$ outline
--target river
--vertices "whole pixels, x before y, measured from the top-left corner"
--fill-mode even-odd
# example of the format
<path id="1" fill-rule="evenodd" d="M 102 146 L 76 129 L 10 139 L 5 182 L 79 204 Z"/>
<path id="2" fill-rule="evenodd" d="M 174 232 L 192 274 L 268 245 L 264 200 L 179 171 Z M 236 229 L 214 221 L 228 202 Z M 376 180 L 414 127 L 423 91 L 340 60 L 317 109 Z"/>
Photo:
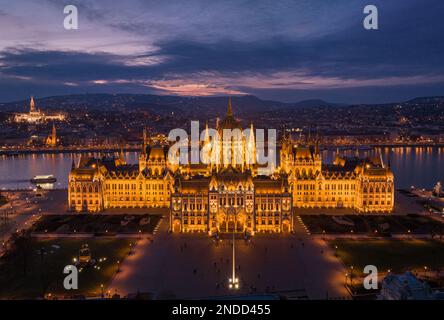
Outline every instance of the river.
<path id="1" fill-rule="evenodd" d="M 395 175 L 395 183 L 397 188 L 407 188 L 414 186 L 428 189 L 433 187 L 437 181 L 444 182 L 444 147 L 396 147 L 394 148 L 383 148 L 378 151 L 372 150 L 360 150 L 360 156 L 375 156 L 380 152 L 386 164 L 390 161 L 391 167 Z M 57 183 L 50 185 L 44 185 L 45 188 L 67 188 L 68 175 L 73 161 L 78 161 L 80 154 L 59 153 L 61 154 L 31 154 L 16 156 L 0 156 L 0 189 L 29 189 L 34 187 L 29 180 L 36 175 L 40 175 L 53 174 L 57 179 Z M 321 153 L 325 162 L 330 162 L 334 159 L 336 151 L 332 150 L 325 150 Z M 125 152 L 125 158 L 128 163 L 137 163 L 138 152 Z M 355 152 L 351 150 L 347 151 L 341 151 L 341 154 L 352 156 Z"/>

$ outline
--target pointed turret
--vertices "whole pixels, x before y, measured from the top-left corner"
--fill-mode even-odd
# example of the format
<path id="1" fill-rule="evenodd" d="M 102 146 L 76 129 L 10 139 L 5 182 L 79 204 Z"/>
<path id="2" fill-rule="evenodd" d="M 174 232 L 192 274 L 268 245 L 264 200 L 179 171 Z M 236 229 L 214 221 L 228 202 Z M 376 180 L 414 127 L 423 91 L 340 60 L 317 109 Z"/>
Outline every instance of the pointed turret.
<path id="1" fill-rule="evenodd" d="M 233 115 L 232 105 L 231 96 L 229 98 L 228 106 L 227 117 L 232 117 Z"/>
<path id="2" fill-rule="evenodd" d="M 205 134 L 204 139 L 204 143 L 205 145 L 210 142 L 209 130 L 208 123 L 207 121 L 206 123 Z"/>
<path id="3" fill-rule="evenodd" d="M 123 148 L 123 143 L 120 148 L 119 158 L 122 164 L 126 163 L 125 162 L 125 160 Z"/>
<path id="4" fill-rule="evenodd" d="M 316 139 L 315 144 L 315 155 L 316 155 L 320 154 L 319 145 L 319 139 Z"/>
<path id="5" fill-rule="evenodd" d="M 379 149 L 379 157 L 380 163 L 382 167 L 382 168 L 386 168 L 385 167 L 383 160 L 381 151 Z"/>
<path id="6" fill-rule="evenodd" d="M 203 163 L 207 164 L 211 164 L 212 152 L 211 147 L 210 136 L 209 131 L 208 122 L 206 122 L 203 145 L 202 154 L 202 159 Z"/>
<path id="7" fill-rule="evenodd" d="M 54 123 L 53 122 L 52 131 L 52 140 L 55 145 L 56 142 L 56 138 L 57 140 L 56 135 L 56 128 Z"/>
<path id="8" fill-rule="evenodd" d="M 311 145 L 311 126 L 309 126 L 309 128 L 307 140 L 307 145 Z"/>
<path id="9" fill-rule="evenodd" d="M 255 163 L 256 161 L 256 150 L 255 139 L 253 123 L 251 121 L 250 128 L 249 139 L 248 141 L 246 153 L 247 157 L 247 164 L 250 165 Z"/>
<path id="10" fill-rule="evenodd" d="M 143 135 L 142 150 L 141 149 L 142 153 L 142 154 L 146 154 L 147 138 L 147 134 L 145 126 L 143 129 Z"/>

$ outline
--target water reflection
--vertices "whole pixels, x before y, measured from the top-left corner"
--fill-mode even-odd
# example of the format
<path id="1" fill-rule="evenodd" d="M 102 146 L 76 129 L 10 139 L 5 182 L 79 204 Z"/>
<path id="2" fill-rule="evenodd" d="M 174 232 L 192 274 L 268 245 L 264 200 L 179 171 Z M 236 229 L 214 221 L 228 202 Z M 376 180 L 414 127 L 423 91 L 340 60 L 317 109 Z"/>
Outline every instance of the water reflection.
<path id="1" fill-rule="evenodd" d="M 408 188 L 411 186 L 416 186 L 426 188 L 431 188 L 439 181 L 444 182 L 444 168 L 443 147 L 396 147 L 392 148 L 386 147 L 367 150 L 359 150 L 360 157 L 373 157 L 381 155 L 386 165 L 390 165 L 395 175 L 395 183 L 397 188 Z M 336 151 L 325 150 L 322 157 L 328 161 L 332 161 L 336 155 Z M 348 156 L 354 156 L 357 150 L 344 150 L 339 152 Z"/>
<path id="2" fill-rule="evenodd" d="M 400 147 L 392 148 L 385 147 L 373 149 L 359 150 L 360 157 L 368 156 L 372 157 L 381 155 L 385 163 L 390 165 L 395 175 L 396 188 L 408 188 L 413 185 L 418 187 L 431 188 L 439 181 L 444 182 L 444 148 L 432 147 Z M 32 189 L 36 187 L 30 183 L 30 179 L 37 175 L 47 175 L 52 174 L 57 178 L 57 182 L 53 184 L 43 184 L 42 188 L 67 188 L 68 174 L 71 168 L 73 160 L 76 164 L 80 157 L 79 154 L 41 154 L 23 155 L 11 157 L 0 156 L 0 189 Z M 322 153 L 324 162 L 332 162 L 336 154 L 337 150 L 324 150 Z M 125 158 L 128 163 L 137 163 L 138 152 L 125 152 Z M 356 150 L 339 150 L 341 155 L 352 156 L 356 155 Z M 99 154 L 89 152 L 89 156 L 99 156 Z"/>

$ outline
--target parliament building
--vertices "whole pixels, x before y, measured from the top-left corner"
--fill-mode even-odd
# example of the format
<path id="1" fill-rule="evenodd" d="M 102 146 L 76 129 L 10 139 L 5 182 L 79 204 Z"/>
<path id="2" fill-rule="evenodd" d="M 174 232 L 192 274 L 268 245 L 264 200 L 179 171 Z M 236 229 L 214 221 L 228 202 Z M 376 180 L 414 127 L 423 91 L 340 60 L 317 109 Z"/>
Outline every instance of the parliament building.
<path id="1" fill-rule="evenodd" d="M 349 208 L 361 212 L 392 212 L 394 204 L 394 176 L 389 167 L 384 164 L 381 158 L 336 157 L 332 164 L 324 164 L 317 143 L 301 145 L 284 134 L 279 152 L 279 163 L 265 176 L 264 165 L 256 163 L 256 147 L 252 124 L 248 135 L 237 136 L 229 140 L 210 140 L 207 125 L 204 140 L 199 145 L 208 149 L 204 163 L 184 165 L 169 161 L 169 145 L 149 145 L 145 130 L 143 136 L 143 146 L 139 156 L 138 164 L 126 164 L 122 152 L 119 157 L 105 157 L 99 158 L 81 157 L 78 163 L 73 165 L 69 176 L 68 203 L 70 209 L 79 212 L 98 212 L 111 208 L 170 208 L 170 231 L 175 232 L 206 232 L 210 234 L 229 232 L 239 232 L 250 234 L 257 232 L 291 232 L 293 228 L 293 217 L 299 208 Z M 234 116 L 230 100 L 227 114 L 224 120 L 217 124 L 217 133 L 226 129 L 244 131 Z M 234 156 L 241 154 L 240 161 Z"/>

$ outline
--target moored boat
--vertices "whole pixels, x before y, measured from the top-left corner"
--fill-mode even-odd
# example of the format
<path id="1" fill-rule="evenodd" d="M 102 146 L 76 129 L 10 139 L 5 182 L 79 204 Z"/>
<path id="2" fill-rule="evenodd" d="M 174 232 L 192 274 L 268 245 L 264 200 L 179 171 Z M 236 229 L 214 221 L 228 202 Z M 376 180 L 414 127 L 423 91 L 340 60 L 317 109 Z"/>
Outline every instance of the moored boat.
<path id="1" fill-rule="evenodd" d="M 35 175 L 30 181 L 35 184 L 44 183 L 54 183 L 58 180 L 52 175 Z"/>

